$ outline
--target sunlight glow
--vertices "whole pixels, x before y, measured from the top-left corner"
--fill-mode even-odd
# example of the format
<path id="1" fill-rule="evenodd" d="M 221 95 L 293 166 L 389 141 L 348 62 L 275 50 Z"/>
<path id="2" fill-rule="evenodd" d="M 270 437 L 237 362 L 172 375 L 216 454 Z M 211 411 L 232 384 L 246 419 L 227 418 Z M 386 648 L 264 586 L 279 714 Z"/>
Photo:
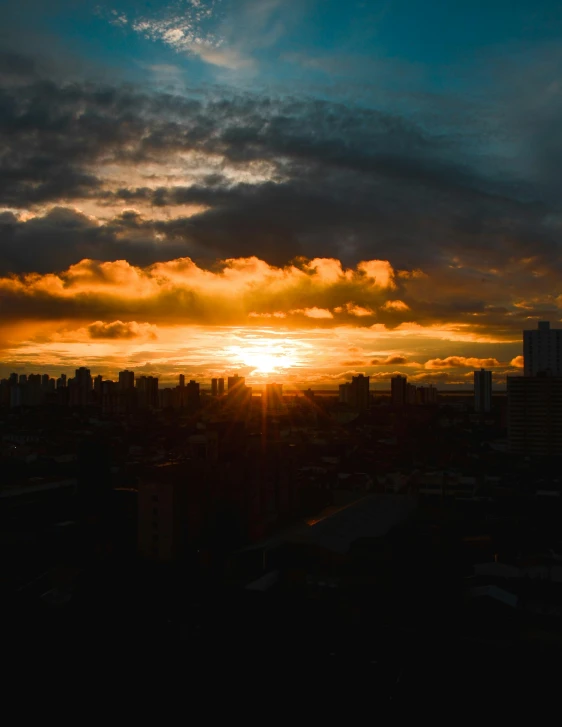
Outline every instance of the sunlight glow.
<path id="1" fill-rule="evenodd" d="M 260 340 L 244 346 L 234 346 L 230 348 L 230 352 L 239 358 L 244 365 L 252 368 L 254 373 L 265 374 L 271 374 L 278 373 L 297 365 L 297 361 L 293 352 L 288 351 L 284 345 L 280 344 L 276 344 L 268 340 Z"/>

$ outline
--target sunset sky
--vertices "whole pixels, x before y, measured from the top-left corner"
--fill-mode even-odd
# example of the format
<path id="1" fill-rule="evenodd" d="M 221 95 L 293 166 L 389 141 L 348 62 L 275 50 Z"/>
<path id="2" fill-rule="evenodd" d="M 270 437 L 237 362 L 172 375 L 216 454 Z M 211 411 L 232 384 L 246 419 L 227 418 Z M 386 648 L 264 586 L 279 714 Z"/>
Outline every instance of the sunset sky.
<path id="1" fill-rule="evenodd" d="M 473 368 L 492 368 L 496 385 L 522 369 L 522 329 L 562 319 L 560 235 L 562 230 L 562 5 L 559 1 L 501 0 L 174 0 L 87 2 L 64 0 L 0 0 L 0 377 L 19 372 L 71 373 L 79 364 L 113 378 L 122 367 L 158 375 L 165 386 L 181 373 L 201 381 L 239 371 L 257 385 L 269 380 L 320 387 L 336 385 L 363 371 L 381 389 L 397 371 L 415 382 L 454 388 L 472 384 Z"/>

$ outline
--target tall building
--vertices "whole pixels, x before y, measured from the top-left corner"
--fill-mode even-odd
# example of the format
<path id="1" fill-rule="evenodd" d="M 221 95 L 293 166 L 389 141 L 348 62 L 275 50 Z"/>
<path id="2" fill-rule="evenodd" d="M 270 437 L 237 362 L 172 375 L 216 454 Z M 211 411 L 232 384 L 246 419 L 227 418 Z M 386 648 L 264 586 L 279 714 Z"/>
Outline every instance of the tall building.
<path id="1" fill-rule="evenodd" d="M 187 407 L 192 411 L 198 409 L 200 404 L 200 384 L 193 380 L 190 380 L 186 388 L 187 395 L 186 400 Z"/>
<path id="2" fill-rule="evenodd" d="M 102 393 L 103 381 L 103 377 L 100 373 L 100 375 L 95 376 L 93 384 L 93 389 L 96 396 L 96 401 L 101 404 Z"/>
<path id="3" fill-rule="evenodd" d="M 66 374 L 61 374 L 61 376 L 57 379 L 56 384 L 56 388 L 58 389 L 62 389 L 66 388 L 67 382 L 67 378 Z"/>
<path id="4" fill-rule="evenodd" d="M 228 378 L 228 392 L 232 391 L 238 387 L 241 387 L 245 385 L 245 378 L 237 375 L 232 376 Z"/>
<path id="5" fill-rule="evenodd" d="M 218 381 L 218 396 L 220 396 L 224 395 L 224 378 L 219 378 Z"/>
<path id="6" fill-rule="evenodd" d="M 216 397 L 218 394 L 218 379 L 216 378 L 212 378 L 211 383 L 211 392 L 212 396 Z"/>
<path id="7" fill-rule="evenodd" d="M 483 413 L 491 411 L 492 387 L 492 372 L 483 368 L 478 371 L 474 371 L 474 408 L 475 412 Z"/>
<path id="8" fill-rule="evenodd" d="M 72 382 L 70 398 L 70 404 L 74 406 L 85 406 L 89 404 L 91 400 L 92 384 L 91 370 L 85 367 L 81 367 L 75 371 L 75 377 L 71 380 Z"/>
<path id="9" fill-rule="evenodd" d="M 549 321 L 539 321 L 537 329 L 523 331 L 524 369 L 524 376 L 536 376 L 543 372 L 548 372 L 550 376 L 562 377 L 562 329 L 551 329 Z"/>
<path id="10" fill-rule="evenodd" d="M 184 388 L 185 386 L 185 376 L 184 374 L 180 374 L 179 377 L 179 384 L 180 388 Z"/>
<path id="11" fill-rule="evenodd" d="M 395 406 L 403 406 L 408 402 L 407 389 L 407 376 L 397 375 L 391 378 L 391 403 Z"/>
<path id="12" fill-rule="evenodd" d="M 350 386 L 350 404 L 356 409 L 363 412 L 369 408 L 370 400 L 370 392 L 369 387 L 370 381 L 370 377 L 363 374 L 353 376 Z"/>
<path id="13" fill-rule="evenodd" d="M 119 372 L 118 376 L 119 388 L 121 391 L 125 391 L 133 389 L 135 385 L 135 375 L 133 371 L 125 370 Z"/>
<path id="14" fill-rule="evenodd" d="M 138 407 L 145 409 L 149 409 L 158 408 L 159 404 L 158 381 L 158 377 L 148 376 L 140 376 L 137 380 L 136 385 L 138 396 Z"/>
<path id="15" fill-rule="evenodd" d="M 562 378 L 543 375 L 536 376 L 516 376 L 507 378 L 508 413 L 508 436 L 509 450 L 514 453 L 529 455 L 562 455 Z"/>

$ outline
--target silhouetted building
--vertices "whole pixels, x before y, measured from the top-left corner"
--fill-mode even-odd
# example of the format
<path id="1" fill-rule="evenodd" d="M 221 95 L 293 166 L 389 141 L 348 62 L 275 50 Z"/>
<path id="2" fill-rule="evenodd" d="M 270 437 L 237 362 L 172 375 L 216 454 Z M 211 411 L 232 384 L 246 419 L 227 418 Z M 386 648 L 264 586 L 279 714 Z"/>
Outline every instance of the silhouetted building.
<path id="1" fill-rule="evenodd" d="M 370 404 L 370 391 L 369 389 L 370 377 L 363 374 L 358 374 L 357 376 L 353 376 L 350 386 L 350 402 L 351 406 L 360 411 L 364 411 L 368 409 Z"/>
<path id="2" fill-rule="evenodd" d="M 62 389 L 66 388 L 67 382 L 67 378 L 66 374 L 61 374 L 61 376 L 57 379 L 56 384 L 56 388 L 58 389 Z"/>
<path id="3" fill-rule="evenodd" d="M 135 384 L 135 375 L 133 371 L 125 370 L 119 372 L 118 377 L 119 387 L 121 391 L 125 391 L 133 389 Z"/>
<path id="4" fill-rule="evenodd" d="M 562 329 L 551 329 L 549 321 L 539 321 L 537 329 L 523 331 L 524 369 L 525 376 L 535 376 L 543 372 L 549 372 L 551 376 L 562 377 Z"/>
<path id="5" fill-rule="evenodd" d="M 228 378 L 228 392 L 232 391 L 238 387 L 241 387 L 245 385 L 245 378 L 237 375 L 232 376 Z"/>
<path id="6" fill-rule="evenodd" d="M 437 403 L 437 390 L 435 386 L 431 385 L 425 386 L 415 387 L 415 403 L 419 405 L 433 405 Z M 408 387 L 410 386 L 408 383 Z"/>
<path id="7" fill-rule="evenodd" d="M 193 411 L 199 408 L 200 404 L 200 384 L 193 380 L 190 380 L 186 388 L 186 404 L 188 408 Z"/>
<path id="8" fill-rule="evenodd" d="M 483 413 L 491 411 L 492 391 L 492 372 L 483 368 L 478 371 L 474 371 L 474 408 L 476 412 Z"/>
<path id="9" fill-rule="evenodd" d="M 85 406 L 91 403 L 92 381 L 90 370 L 85 367 L 81 367 L 75 371 L 75 377 L 68 382 L 70 398 L 69 402 L 71 406 Z"/>
<path id="10" fill-rule="evenodd" d="M 391 378 L 391 401 L 394 406 L 403 406 L 408 403 L 407 390 L 407 376 L 397 375 Z"/>
<path id="11" fill-rule="evenodd" d="M 338 399 L 339 403 L 344 404 L 350 404 L 350 383 L 339 384 L 339 392 Z"/>
<path id="12" fill-rule="evenodd" d="M 514 453 L 529 455 L 562 455 L 562 377 L 554 377 L 543 375 L 533 376 L 507 377 L 508 416 L 508 434 L 509 450 Z"/>
<path id="13" fill-rule="evenodd" d="M 180 388 L 186 387 L 185 386 L 185 376 L 184 374 L 180 374 L 179 377 L 179 384 Z"/>
<path id="14" fill-rule="evenodd" d="M 216 397 L 218 394 L 218 379 L 216 378 L 212 378 L 211 383 L 211 392 L 212 396 Z"/>
<path id="15" fill-rule="evenodd" d="M 220 396 L 224 395 L 224 378 L 219 378 L 218 381 L 218 396 Z"/>
<path id="16" fill-rule="evenodd" d="M 137 379 L 138 407 L 144 409 L 158 408 L 159 404 L 158 385 L 158 377 L 148 376 L 141 376 Z"/>

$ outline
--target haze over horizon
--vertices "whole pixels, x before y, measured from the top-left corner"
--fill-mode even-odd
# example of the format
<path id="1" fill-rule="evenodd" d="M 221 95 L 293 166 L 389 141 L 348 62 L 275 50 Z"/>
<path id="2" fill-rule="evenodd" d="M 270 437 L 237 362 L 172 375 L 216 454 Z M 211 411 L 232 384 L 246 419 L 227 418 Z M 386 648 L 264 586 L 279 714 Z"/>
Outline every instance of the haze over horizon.
<path id="1" fill-rule="evenodd" d="M 122 368 L 160 375 L 165 384 L 181 373 L 201 381 L 237 371 L 257 385 L 277 379 L 287 384 L 336 385 L 363 371 L 377 385 L 399 372 L 415 383 L 457 388 L 472 384 L 473 368 L 491 368 L 496 385 L 522 370 L 521 331 L 547 319 L 556 327 L 562 317 L 559 174 L 562 151 L 562 5 L 553 1 L 439 2 L 308 0 L 205 0 L 86 2 L 23 0 L 16 5 L 0 0 L 4 10 L 0 48 L 0 377 L 15 371 L 67 372 L 81 364 L 112 378 Z"/>

